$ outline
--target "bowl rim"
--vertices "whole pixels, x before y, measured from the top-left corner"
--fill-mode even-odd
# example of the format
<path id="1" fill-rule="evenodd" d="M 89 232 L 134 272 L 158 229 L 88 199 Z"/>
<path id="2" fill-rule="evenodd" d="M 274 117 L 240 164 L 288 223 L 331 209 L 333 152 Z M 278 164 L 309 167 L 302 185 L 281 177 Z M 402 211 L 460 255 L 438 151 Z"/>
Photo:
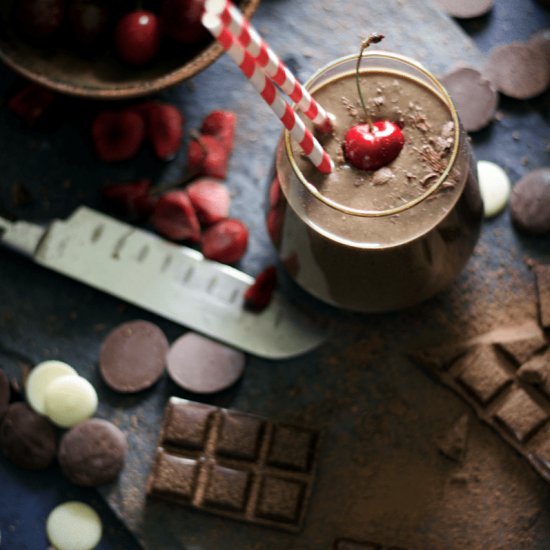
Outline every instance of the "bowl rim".
<path id="1" fill-rule="evenodd" d="M 200 73 L 218 59 L 224 50 L 214 39 L 210 44 L 203 49 L 194 57 L 178 68 L 160 76 L 146 81 L 129 84 L 121 83 L 120 87 L 104 88 L 92 88 L 74 83 L 52 79 L 45 74 L 37 72 L 21 64 L 0 47 L 0 60 L 17 73 L 31 81 L 57 92 L 77 97 L 93 99 L 128 99 L 140 97 L 155 93 L 179 83 Z M 244 15 L 249 18 L 256 10 L 261 0 L 246 0 L 246 5 L 242 9 Z"/>

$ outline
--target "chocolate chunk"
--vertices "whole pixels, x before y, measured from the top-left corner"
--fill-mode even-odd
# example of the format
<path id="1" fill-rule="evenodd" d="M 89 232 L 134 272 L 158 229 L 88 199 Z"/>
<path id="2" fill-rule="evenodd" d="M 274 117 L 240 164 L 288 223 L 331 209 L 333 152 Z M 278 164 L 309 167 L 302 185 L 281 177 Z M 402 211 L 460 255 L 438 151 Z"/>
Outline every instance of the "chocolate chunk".
<path id="1" fill-rule="evenodd" d="M 0 423 L 8 408 L 10 400 L 10 383 L 8 378 L 4 371 L 0 368 Z"/>
<path id="2" fill-rule="evenodd" d="M 448 73 L 442 77 L 441 81 L 451 97 L 457 110 L 464 129 L 468 132 L 479 131 L 491 122 L 495 114 L 498 102 L 498 94 L 493 84 L 478 71 L 469 67 L 460 67 Z"/>
<path id="3" fill-rule="evenodd" d="M 513 390 L 507 397 L 503 404 L 499 407 L 495 413 L 495 418 L 511 432 L 518 441 L 523 442 L 547 421 L 549 415 L 523 389 L 518 388 Z"/>
<path id="4" fill-rule="evenodd" d="M 69 431 L 62 437 L 59 450 L 58 459 L 62 470 L 68 479 L 77 485 L 83 486 L 94 487 L 106 484 L 114 480 L 118 475 L 124 464 L 127 451 L 127 444 L 126 437 L 120 429 L 110 422 L 100 419 L 92 419 L 80 423 Z"/>
<path id="5" fill-rule="evenodd" d="M 458 376 L 458 381 L 476 397 L 482 404 L 486 404 L 498 394 L 512 379 L 511 375 L 503 368 L 501 359 L 492 345 L 486 345 L 475 348 L 466 355 L 460 362 L 460 372 Z"/>
<path id="6" fill-rule="evenodd" d="M 539 314 L 541 325 L 546 328 L 550 328 L 550 265 L 539 265 L 534 268 L 538 298 Z"/>
<path id="7" fill-rule="evenodd" d="M 303 521 L 313 480 L 318 433 L 306 428 L 277 423 L 262 417 L 175 398 L 171 398 L 167 406 L 155 459 L 147 484 L 148 495 L 162 498 L 197 509 L 252 523 L 294 531 L 299 529 Z"/>
<path id="8" fill-rule="evenodd" d="M 100 371 L 104 381 L 113 390 L 124 393 L 131 393 L 145 390 L 158 381 L 164 371 L 166 354 L 169 346 L 166 338 L 161 330 L 151 323 L 144 321 L 133 321 L 121 325 L 115 329 L 108 335 L 101 348 L 100 355 Z"/>
<path id="9" fill-rule="evenodd" d="M 493 4 L 493 0 L 436 0 L 436 3 L 440 8 L 453 17 L 458 18 L 472 18 L 479 17 L 486 14 L 492 9 Z"/>
<path id="10" fill-rule="evenodd" d="M 523 381 L 529 384 L 538 387 L 550 399 L 550 351 L 544 354 L 534 357 L 522 365 L 518 372 L 518 377 Z"/>
<path id="11" fill-rule="evenodd" d="M 535 49 L 538 49 L 546 58 L 548 63 L 550 63 L 550 28 L 548 29 L 544 29 L 534 34 L 528 41 L 528 45 Z"/>
<path id="12" fill-rule="evenodd" d="M 245 363 L 245 355 L 241 352 L 200 335 L 189 332 L 184 335 L 174 342 L 169 351 L 166 359 L 169 374 L 173 381 L 185 390 L 201 394 L 215 393 L 226 389 L 235 383 L 243 374 Z"/>
<path id="13" fill-rule="evenodd" d="M 511 216 L 514 224 L 519 230 L 529 234 L 544 234 L 550 232 L 550 168 L 542 168 L 531 172 L 520 179 L 516 184 L 513 189 L 510 202 Z"/>
<path id="14" fill-rule="evenodd" d="M 526 362 L 538 352 L 545 348 L 547 344 L 546 340 L 543 335 L 535 336 L 520 340 L 496 344 L 501 349 L 519 366 Z"/>
<path id="15" fill-rule="evenodd" d="M 545 91 L 550 82 L 550 66 L 541 51 L 526 44 L 518 42 L 497 46 L 490 52 L 486 68 L 488 76 L 498 90 L 507 96 L 517 99 L 527 99 L 538 95 Z"/>
<path id="16" fill-rule="evenodd" d="M 14 403 L 9 406 L 0 427 L 0 447 L 7 458 L 18 467 L 30 470 L 42 470 L 47 468 L 53 463 L 56 453 L 56 434 L 53 425 L 44 417 L 35 412 L 24 403 Z"/>
<path id="17" fill-rule="evenodd" d="M 450 428 L 443 436 L 438 439 L 437 443 L 438 447 L 442 454 L 455 461 L 461 462 L 464 456 L 466 450 L 468 431 L 468 415 L 462 415 Z"/>

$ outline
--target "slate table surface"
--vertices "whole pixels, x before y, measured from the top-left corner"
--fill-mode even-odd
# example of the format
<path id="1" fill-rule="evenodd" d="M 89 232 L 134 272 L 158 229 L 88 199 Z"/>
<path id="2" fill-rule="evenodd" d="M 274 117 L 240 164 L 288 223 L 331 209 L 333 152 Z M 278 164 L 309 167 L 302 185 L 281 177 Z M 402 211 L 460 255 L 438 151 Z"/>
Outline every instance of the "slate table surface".
<path id="1" fill-rule="evenodd" d="M 432 341 L 439 332 L 429 320 L 453 311 L 457 327 L 446 327 L 448 333 L 470 332 L 491 322 L 465 295 L 474 286 L 489 303 L 507 290 L 520 302 L 531 298 L 532 277 L 523 263 L 524 255 L 550 262 L 549 239 L 523 239 L 511 230 L 507 213 L 485 224 L 480 244 L 466 271 L 448 293 L 406 313 L 367 317 L 343 313 L 318 305 L 284 279 L 284 291 L 331 322 L 335 336 L 321 350 L 304 358 L 275 364 L 252 360 L 243 382 L 208 402 L 327 428 L 323 475 L 318 484 L 320 499 L 345 502 L 329 473 L 350 488 L 364 462 L 365 441 L 352 436 L 355 411 L 339 410 L 337 392 L 350 389 L 340 382 L 335 362 L 349 362 L 358 390 L 347 397 L 367 403 L 362 422 L 377 421 L 385 425 L 404 448 L 410 445 L 411 453 L 433 452 L 432 435 L 466 407 L 394 353 L 417 341 Z M 16 373 L 21 363 L 33 364 L 47 358 L 60 357 L 82 370 L 100 390 L 101 414 L 127 426 L 132 415 L 151 413 L 150 418 L 158 418 L 164 399 L 171 394 L 183 395 L 166 378 L 152 391 L 123 401 L 105 389 L 97 375 L 97 350 L 108 329 L 126 320 L 141 318 L 157 321 L 171 339 L 181 333 L 181 328 L 35 266 L 11 252 L 0 250 L 0 362 L 10 373 Z M 0 206 L 16 216 L 39 222 L 68 215 L 79 203 L 99 207 L 98 186 L 107 181 L 127 181 L 146 175 L 159 182 L 173 181 L 185 167 L 185 154 L 165 166 L 144 152 L 137 161 L 116 167 L 100 165 L 95 159 L 86 134 L 96 104 L 68 100 L 66 116 L 49 132 L 27 129 L 5 108 L 0 108 Z M 239 83 L 234 67 L 226 58 L 193 80 L 162 95 L 182 107 L 191 128 L 212 108 L 236 108 L 241 116 L 229 183 L 234 196 L 234 211 L 251 226 L 251 246 L 240 267 L 253 275 L 275 258 L 263 226 L 262 202 L 269 169 L 265 162 L 275 147 L 279 125 L 258 101 L 244 106 L 239 89 L 214 90 L 221 74 Z M 300 539 L 185 511 L 186 532 L 171 545 L 160 533 L 166 510 L 154 514 L 158 529 L 143 524 L 140 513 L 124 502 L 132 477 L 126 474 L 119 487 L 105 489 L 102 494 L 144 545 L 150 548 L 275 548 L 329 548 L 334 536 L 388 536 L 387 517 L 375 516 L 380 526 L 352 524 L 357 511 L 348 505 L 342 518 L 330 517 L 325 505 L 312 503 L 311 520 Z M 70 498 L 88 501 L 100 512 L 106 527 L 100 549 L 141 547 L 96 491 L 79 489 L 66 482 L 56 468 L 44 474 L 18 471 L 0 457 L 0 548 L 39 550 L 47 547 L 43 523 L 51 507 Z M 502 164 L 514 181 L 532 168 L 548 165 L 548 96 L 527 102 L 500 101 L 505 118 L 474 137 L 476 156 Z M 310 68 L 326 62 L 323 31 L 332 32 L 329 22 L 338 2 L 320 2 L 325 25 L 304 45 L 300 17 L 285 27 L 277 26 L 290 8 L 303 17 L 303 4 L 286 0 L 265 0 L 257 15 L 260 27 L 302 79 L 312 74 Z M 497 0 L 491 16 L 460 24 L 483 54 L 499 43 L 527 39 L 533 32 L 549 26 L 549 13 L 533 0 Z M 457 41 L 465 47 L 444 60 L 429 51 L 448 27 L 441 25 L 428 36 L 421 27 L 394 34 L 387 47 L 406 53 L 411 34 L 419 33 L 410 52 L 439 74 L 461 59 L 481 67 L 484 57 L 464 38 Z M 524 490 L 546 511 L 550 510 L 550 489 L 510 450 L 510 469 L 526 478 Z M 398 418 L 382 418 L 384 394 L 401 397 L 400 406 L 417 411 L 416 436 L 406 426 L 400 431 Z M 530 548 L 547 548 L 550 537 L 550 514 L 543 512 L 530 526 Z M 334 40 L 338 53 L 353 52 L 358 38 L 336 28 Z M 432 419 L 423 401 L 427 398 L 439 403 L 449 401 L 449 416 L 439 421 Z M 31 190 L 32 202 L 19 208 L 12 202 L 12 187 L 19 181 Z M 0 95 L 5 97 L 19 79 L 10 70 L 0 66 Z M 377 2 L 369 1 L 370 16 L 361 22 L 369 31 L 381 30 L 374 22 L 385 13 Z M 365 349 L 365 362 L 372 346 L 387 350 L 366 369 L 351 351 Z M 440 542 L 437 525 L 419 524 L 418 540 Z M 414 0 L 385 3 L 402 10 L 403 22 L 414 19 Z M 493 284 L 486 277 L 502 266 L 515 276 Z M 391 544 L 407 545 L 406 532 L 396 529 Z M 498 438 L 484 427 L 479 431 L 500 449 Z M 335 448 L 340 447 L 350 456 L 352 468 L 344 463 Z M 341 2 L 344 10 L 367 2 Z M 257 141 L 262 141 L 262 154 L 252 156 Z M 373 442 L 373 453 L 387 445 Z M 148 418 L 138 418 L 137 423 L 148 424 Z M 433 538 L 420 532 L 433 530 Z"/>

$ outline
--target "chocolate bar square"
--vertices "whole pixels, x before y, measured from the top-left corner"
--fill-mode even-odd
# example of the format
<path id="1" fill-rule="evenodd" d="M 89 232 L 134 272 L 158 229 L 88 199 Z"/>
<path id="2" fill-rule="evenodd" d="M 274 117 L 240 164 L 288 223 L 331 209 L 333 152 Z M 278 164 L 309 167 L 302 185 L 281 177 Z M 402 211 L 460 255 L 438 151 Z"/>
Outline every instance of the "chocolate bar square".
<path id="1" fill-rule="evenodd" d="M 204 447 L 210 423 L 210 418 L 214 408 L 209 406 L 198 403 L 194 403 L 185 408 L 174 406 L 169 403 L 166 415 L 166 420 L 162 434 L 162 444 L 179 446 L 184 448 L 201 450 Z"/>
<path id="2" fill-rule="evenodd" d="M 269 476 L 265 476 L 262 480 L 256 511 L 257 516 L 280 522 L 289 523 L 297 523 L 299 518 L 306 487 L 304 483 L 300 481 Z"/>
<path id="3" fill-rule="evenodd" d="M 542 334 L 515 341 L 497 344 L 499 348 L 503 350 L 514 362 L 518 366 L 523 364 L 531 358 L 538 352 L 545 348 L 547 344 L 546 340 Z"/>
<path id="4" fill-rule="evenodd" d="M 483 345 L 475 348 L 468 353 L 460 362 L 460 370 L 457 378 L 460 383 L 473 394 L 476 399 L 483 404 L 487 404 L 492 399 L 512 380 L 512 376 L 508 373 L 502 365 L 502 360 L 498 355 L 496 349 L 491 345 Z"/>
<path id="5" fill-rule="evenodd" d="M 245 460 L 254 461 L 258 454 L 265 423 L 256 416 L 238 413 L 222 414 L 221 420 L 220 431 L 216 445 L 216 451 L 219 455 L 237 458 Z"/>
<path id="6" fill-rule="evenodd" d="M 268 455 L 268 464 L 275 466 L 292 469 L 305 472 L 309 471 L 316 444 L 316 435 L 313 431 L 288 425 L 275 425 L 271 440 Z"/>
<path id="7" fill-rule="evenodd" d="M 150 489 L 151 493 L 161 496 L 170 497 L 189 502 L 193 500 L 198 472 L 198 464 L 196 460 L 184 458 L 159 451 L 156 457 L 155 463 L 153 467 L 154 477 L 154 484 L 150 485 Z"/>
<path id="8" fill-rule="evenodd" d="M 246 506 L 250 484 L 250 473 L 245 471 L 214 465 L 210 470 L 206 487 L 204 498 L 205 505 L 217 508 L 243 512 Z"/>
<path id="9" fill-rule="evenodd" d="M 520 388 L 516 388 L 510 394 L 506 400 L 495 412 L 494 416 L 501 424 L 511 432 L 518 441 L 523 442 L 547 421 L 549 415 L 529 396 L 527 392 Z"/>
<path id="10" fill-rule="evenodd" d="M 550 328 L 550 265 L 539 265 L 534 268 L 537 289 L 540 321 L 542 326 L 546 328 Z"/>
<path id="11" fill-rule="evenodd" d="M 545 353 L 545 354 L 534 357 L 523 365 L 521 367 L 518 371 L 518 377 L 523 381 L 538 387 L 546 396 L 550 398 L 550 352 Z"/>

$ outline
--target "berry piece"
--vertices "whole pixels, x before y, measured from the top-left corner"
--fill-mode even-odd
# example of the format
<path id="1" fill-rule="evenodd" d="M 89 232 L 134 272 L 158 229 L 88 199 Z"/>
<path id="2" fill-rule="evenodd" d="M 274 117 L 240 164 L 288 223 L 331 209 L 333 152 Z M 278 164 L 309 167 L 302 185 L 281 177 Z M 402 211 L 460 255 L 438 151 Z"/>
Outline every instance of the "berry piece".
<path id="1" fill-rule="evenodd" d="M 128 65 L 137 66 L 142 66 L 147 64 L 154 58 L 158 51 L 160 46 L 161 30 L 158 18 L 154 13 L 147 11 L 139 10 L 130 13 L 122 17 L 117 24 L 115 31 L 115 48 L 120 59 Z"/>
<path id="2" fill-rule="evenodd" d="M 210 113 L 203 121 L 201 128 L 201 133 L 204 135 L 209 135 L 215 137 L 222 144 L 228 155 L 232 152 L 237 115 L 230 111 L 217 110 Z"/>
<path id="3" fill-rule="evenodd" d="M 277 284 L 277 272 L 275 266 L 270 266 L 260 273 L 256 278 L 253 284 L 245 291 L 244 298 L 245 307 L 259 312 L 265 309 L 270 303 Z"/>
<path id="4" fill-rule="evenodd" d="M 151 184 L 149 180 L 145 179 L 133 182 L 114 184 L 108 184 L 103 187 L 101 191 L 102 197 L 105 204 L 112 211 L 119 215 L 132 220 L 141 220 L 149 217 L 153 210 L 157 200 L 149 195 Z"/>
<path id="5" fill-rule="evenodd" d="M 190 200 L 197 214 L 199 221 L 208 226 L 227 218 L 229 214 L 231 200 L 228 189 L 218 181 L 204 178 L 196 181 L 192 184 L 188 186 L 186 190 Z"/>
<path id="6" fill-rule="evenodd" d="M 16 6 L 16 17 L 23 33 L 31 40 L 42 42 L 52 38 L 61 27 L 65 14 L 65 0 L 19 0 L 13 4 Z"/>
<path id="7" fill-rule="evenodd" d="M 156 156 L 162 160 L 169 160 L 174 158 L 181 144 L 183 133 L 184 120 L 180 111 L 173 105 L 156 101 L 148 101 L 136 106 L 136 110 L 144 115 L 146 123 L 146 134 L 153 147 Z"/>
<path id="8" fill-rule="evenodd" d="M 369 124 L 359 124 L 349 129 L 345 136 L 343 148 L 347 160 L 355 167 L 364 170 L 376 170 L 391 163 L 399 154 L 404 144 L 404 137 L 399 127 L 394 123 L 387 121 L 377 121 L 372 124 L 372 128 Z"/>
<path id="9" fill-rule="evenodd" d="M 42 86 L 32 83 L 25 83 L 8 101 L 8 107 L 29 126 L 34 126 L 50 108 L 54 102 L 55 98 L 55 94 Z"/>
<path id="10" fill-rule="evenodd" d="M 163 0 L 161 7 L 161 12 L 160 16 L 164 33 L 176 42 L 187 45 L 194 45 L 205 41 L 210 38 L 210 34 L 201 23 L 201 19 L 204 8 L 204 0 Z"/>
<path id="11" fill-rule="evenodd" d="M 184 240 L 189 240 L 197 243 L 200 239 L 200 227 L 198 219 L 187 194 L 183 191 L 172 191 L 161 196 L 155 206 L 151 221 L 153 225 L 159 233 L 168 238 L 175 241 Z"/>
<path id="12" fill-rule="evenodd" d="M 70 32 L 72 38 L 75 43 L 82 48 L 88 50 L 97 45 L 102 41 L 108 26 L 109 20 L 109 14 L 108 5 L 105 0 L 74 0 L 70 3 L 68 16 Z"/>
<path id="13" fill-rule="evenodd" d="M 217 261 L 230 264 L 238 261 L 244 254 L 246 250 L 248 242 L 248 230 L 244 224 L 240 221 L 235 219 L 227 219 L 217 223 L 205 231 L 202 238 L 202 251 L 205 257 Z"/>
<path id="14" fill-rule="evenodd" d="M 225 179 L 227 173 L 228 163 L 228 155 L 222 144 L 214 136 L 205 136 L 201 135 L 189 143 L 188 154 L 188 168 L 190 173 L 203 176 L 221 179 Z"/>
<path id="15" fill-rule="evenodd" d="M 134 112 L 127 110 L 122 111 L 104 111 L 98 114 L 94 120 L 92 126 L 92 135 L 96 151 L 101 160 L 108 162 L 117 162 L 127 160 L 133 158 L 137 153 L 142 144 L 145 137 L 145 124 L 141 116 Z"/>

